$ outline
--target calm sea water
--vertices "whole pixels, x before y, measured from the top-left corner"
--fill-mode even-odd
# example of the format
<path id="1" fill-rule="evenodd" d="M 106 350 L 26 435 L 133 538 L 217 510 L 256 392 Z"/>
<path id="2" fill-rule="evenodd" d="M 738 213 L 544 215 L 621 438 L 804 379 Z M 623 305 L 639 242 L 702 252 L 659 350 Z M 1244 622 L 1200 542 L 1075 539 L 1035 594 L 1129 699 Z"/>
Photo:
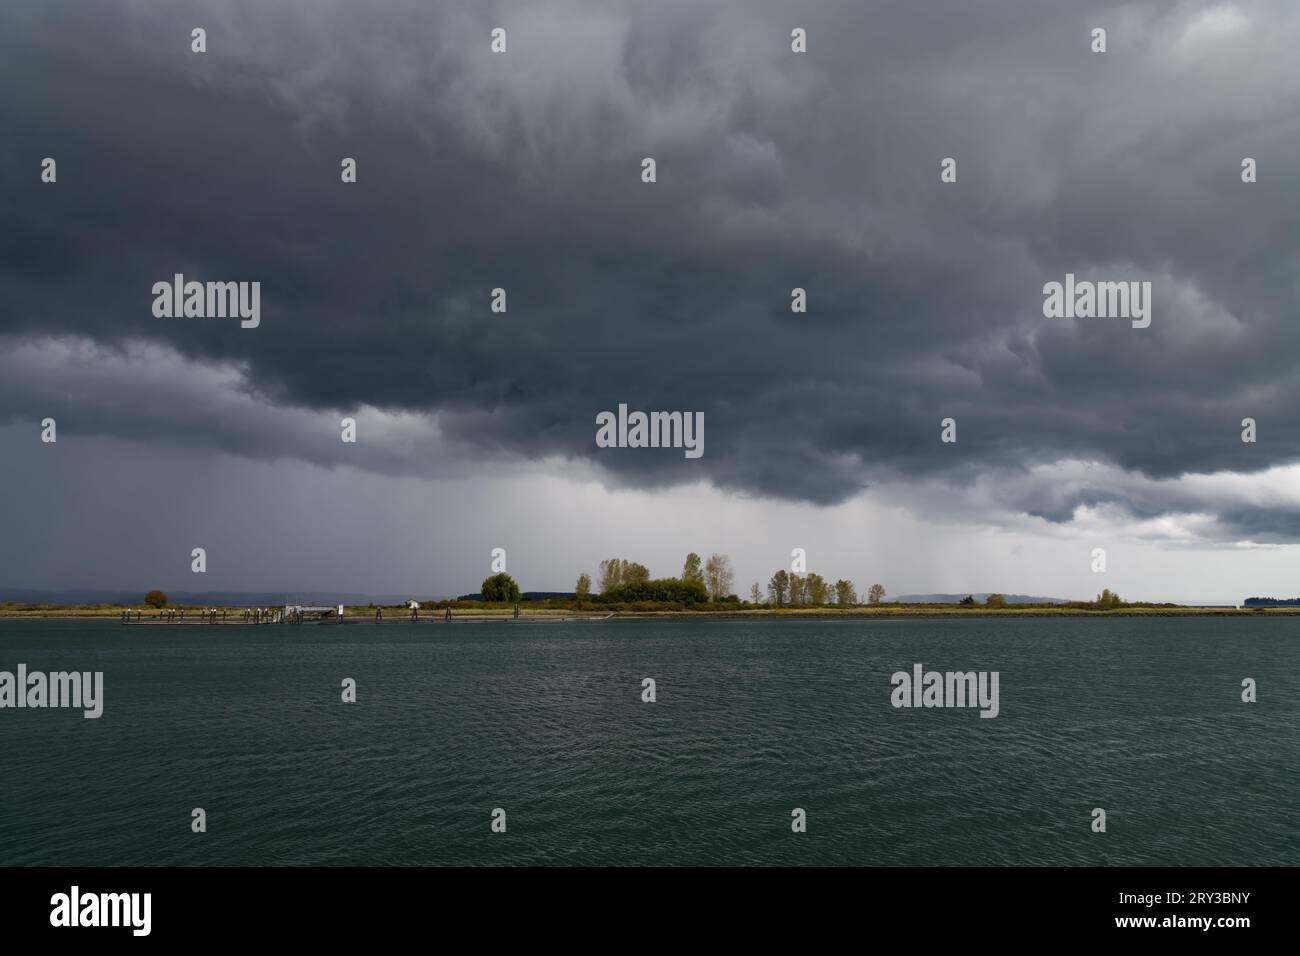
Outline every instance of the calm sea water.
<path id="1" fill-rule="evenodd" d="M 449 864 L 1300 864 L 1300 620 L 990 618 L 961 620 L 715 621 L 262 627 L 122 627 L 112 622 L 0 620 L 0 669 L 104 671 L 105 715 L 88 721 L 77 711 L 0 709 L 0 864 L 104 865 Z M 937 670 L 999 670 L 1001 716 L 980 720 L 976 710 L 893 709 L 889 675 L 919 662 Z M 1240 682 L 1249 675 L 1259 683 L 1259 703 L 1242 704 Z M 1090 832 L 1092 808 L 1107 809 L 1108 833 Z M 641 703 L 641 679 L 656 678 L 658 702 Z M 207 810 L 208 833 L 189 830 L 193 807 Z M 342 704 L 340 681 L 355 678 L 359 701 Z M 791 833 L 794 807 L 807 810 L 808 832 Z M 507 833 L 490 833 L 491 812 L 506 809 Z"/>

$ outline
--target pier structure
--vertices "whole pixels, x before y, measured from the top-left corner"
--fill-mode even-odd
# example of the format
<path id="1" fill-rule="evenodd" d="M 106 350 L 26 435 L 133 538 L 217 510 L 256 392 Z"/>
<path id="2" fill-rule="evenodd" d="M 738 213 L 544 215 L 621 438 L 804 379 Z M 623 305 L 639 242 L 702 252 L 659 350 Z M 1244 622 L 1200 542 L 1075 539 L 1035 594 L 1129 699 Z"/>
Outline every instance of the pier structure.
<path id="1" fill-rule="evenodd" d="M 336 606 L 321 606 L 287 605 L 279 613 L 283 621 L 300 624 L 313 619 L 319 622 L 323 622 L 331 619 L 336 623 L 341 623 L 343 618 L 344 606 L 340 604 Z"/>
<path id="2" fill-rule="evenodd" d="M 286 605 L 282 608 L 252 607 L 232 610 L 227 608 L 204 608 L 197 611 L 190 609 L 188 616 L 186 610 L 178 608 L 165 608 L 152 610 L 148 615 L 137 609 L 122 610 L 119 620 L 121 624 L 171 625 L 181 624 L 192 625 L 252 625 L 294 623 L 304 623 L 311 620 L 342 622 L 344 605 L 325 606 Z"/>

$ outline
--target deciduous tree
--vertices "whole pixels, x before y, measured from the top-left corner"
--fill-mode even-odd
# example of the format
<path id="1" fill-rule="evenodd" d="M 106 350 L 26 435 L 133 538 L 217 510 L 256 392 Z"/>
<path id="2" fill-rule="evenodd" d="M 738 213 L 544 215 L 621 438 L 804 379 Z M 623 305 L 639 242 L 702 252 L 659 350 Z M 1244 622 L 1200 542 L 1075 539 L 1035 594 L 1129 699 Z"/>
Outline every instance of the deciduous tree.
<path id="1" fill-rule="evenodd" d="M 501 572 L 485 579 L 480 587 L 483 600 L 487 602 L 517 602 L 520 597 L 520 590 L 514 579 L 508 574 Z"/>
<path id="2" fill-rule="evenodd" d="M 714 553 L 707 561 L 705 567 L 705 584 L 709 594 L 714 601 L 730 595 L 734 580 L 734 574 L 727 555 Z"/>
<path id="3" fill-rule="evenodd" d="M 770 601 L 779 607 L 785 604 L 789 588 L 789 574 L 783 569 L 779 569 L 771 578 L 768 585 L 768 590 Z"/>
<path id="4" fill-rule="evenodd" d="M 695 582 L 703 585 L 705 582 L 701 558 L 697 553 L 692 552 L 687 555 L 685 562 L 682 576 L 682 580 L 687 583 Z"/>

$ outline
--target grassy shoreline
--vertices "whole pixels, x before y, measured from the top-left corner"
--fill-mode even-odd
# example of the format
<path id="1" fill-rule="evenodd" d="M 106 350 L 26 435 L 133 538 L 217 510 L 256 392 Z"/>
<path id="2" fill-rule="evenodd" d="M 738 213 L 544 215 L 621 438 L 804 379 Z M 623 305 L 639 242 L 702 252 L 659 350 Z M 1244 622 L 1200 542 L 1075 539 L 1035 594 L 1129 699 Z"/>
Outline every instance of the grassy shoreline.
<path id="1" fill-rule="evenodd" d="M 1052 605 L 1015 605 L 998 608 L 944 604 L 887 604 L 843 607 L 726 607 L 698 609 L 667 608 L 663 609 L 606 607 L 591 602 L 580 607 L 533 606 L 521 603 L 520 618 L 534 620 L 572 617 L 622 619 L 690 618 L 711 619 L 785 618 L 1009 617 L 1094 617 L 1247 616 L 1300 614 L 1300 607 L 1259 607 L 1243 608 L 1170 605 L 1137 605 L 1106 608 Z M 50 618 L 119 620 L 127 606 L 65 606 L 0 603 L 0 619 Z M 514 619 L 513 605 L 492 606 L 474 602 L 437 602 L 435 607 L 420 610 L 419 621 L 441 620 L 450 605 L 454 619 L 487 618 Z M 344 621 L 374 621 L 376 607 L 345 607 Z M 410 621 L 410 610 L 396 606 L 382 608 L 384 623 Z M 187 622 L 198 617 L 204 608 L 198 606 L 178 606 L 172 610 L 185 612 Z M 230 620 L 238 620 L 244 607 L 217 607 L 218 618 L 223 610 Z M 136 607 L 146 621 L 154 618 L 156 612 Z"/>

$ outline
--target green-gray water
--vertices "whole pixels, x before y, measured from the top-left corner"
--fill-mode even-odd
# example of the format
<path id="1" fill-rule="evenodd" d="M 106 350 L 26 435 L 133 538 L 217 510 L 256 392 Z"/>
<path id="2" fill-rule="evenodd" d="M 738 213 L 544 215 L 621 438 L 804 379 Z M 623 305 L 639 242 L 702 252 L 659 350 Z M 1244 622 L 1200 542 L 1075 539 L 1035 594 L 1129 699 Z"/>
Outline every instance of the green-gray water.
<path id="1" fill-rule="evenodd" d="M 357 864 L 1300 864 L 1300 620 L 1214 618 L 689 621 L 238 627 L 128 627 L 98 621 L 0 621 L 0 669 L 104 671 L 104 714 L 94 721 L 73 710 L 0 709 L 0 864 L 106 865 Z M 894 709 L 890 675 L 920 662 L 928 669 L 1000 672 L 1000 715 L 981 720 L 976 709 Z M 1259 702 L 1242 703 L 1241 681 L 1257 679 Z M 357 680 L 357 703 L 341 703 L 341 680 Z M 190 832 L 194 807 L 207 810 L 207 833 Z M 791 832 L 791 809 L 807 811 L 807 833 Z M 491 812 L 506 809 L 507 833 L 490 832 Z M 645 676 L 657 680 L 657 702 L 640 700 Z M 1107 812 L 1107 833 L 1090 832 L 1095 807 Z"/>

